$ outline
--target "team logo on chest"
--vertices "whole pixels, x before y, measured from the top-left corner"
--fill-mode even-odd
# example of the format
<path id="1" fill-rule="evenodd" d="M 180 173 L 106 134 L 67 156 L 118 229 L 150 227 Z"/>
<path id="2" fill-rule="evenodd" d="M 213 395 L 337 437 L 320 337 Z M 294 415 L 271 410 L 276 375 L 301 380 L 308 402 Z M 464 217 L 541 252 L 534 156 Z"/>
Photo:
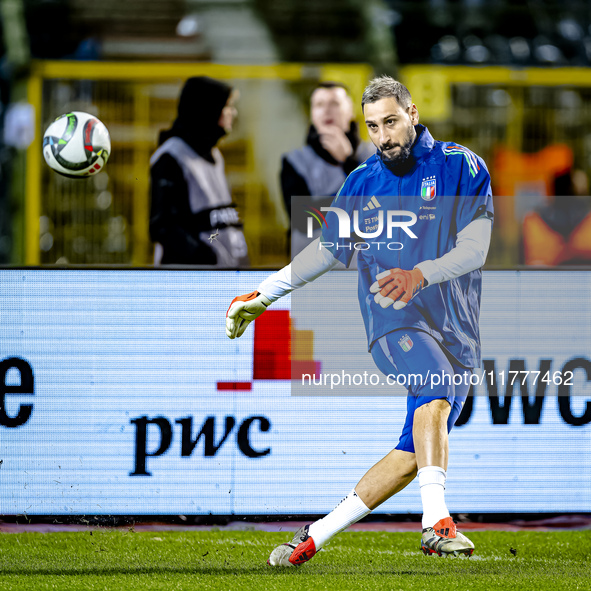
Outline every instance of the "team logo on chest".
<path id="1" fill-rule="evenodd" d="M 429 201 L 433 199 L 436 195 L 436 177 L 434 176 L 423 178 L 421 188 L 421 196 L 424 200 Z"/>

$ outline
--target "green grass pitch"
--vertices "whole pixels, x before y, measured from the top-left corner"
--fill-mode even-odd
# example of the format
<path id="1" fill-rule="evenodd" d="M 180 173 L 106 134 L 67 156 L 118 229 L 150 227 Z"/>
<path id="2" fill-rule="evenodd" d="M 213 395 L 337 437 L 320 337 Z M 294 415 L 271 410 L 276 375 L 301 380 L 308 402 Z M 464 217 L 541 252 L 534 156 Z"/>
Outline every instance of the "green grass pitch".
<path id="1" fill-rule="evenodd" d="M 467 532 L 477 548 L 472 558 L 425 557 L 419 550 L 420 533 L 345 532 L 335 539 L 310 562 L 298 568 L 278 569 L 267 566 L 266 560 L 273 547 L 288 540 L 291 532 L 269 533 L 257 531 L 182 531 L 136 532 L 130 529 L 94 529 L 83 532 L 0 534 L 0 590 L 6 590 L 173 590 L 340 590 L 475 590 L 591 590 L 591 531 L 513 532 L 484 531 Z"/>

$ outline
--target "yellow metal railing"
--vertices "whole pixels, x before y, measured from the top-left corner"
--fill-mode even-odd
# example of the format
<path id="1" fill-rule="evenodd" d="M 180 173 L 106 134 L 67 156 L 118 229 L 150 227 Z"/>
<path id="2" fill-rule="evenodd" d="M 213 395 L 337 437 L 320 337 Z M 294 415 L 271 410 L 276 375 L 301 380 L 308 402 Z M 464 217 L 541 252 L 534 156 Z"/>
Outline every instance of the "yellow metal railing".
<path id="1" fill-rule="evenodd" d="M 422 114 L 430 120 L 441 120 L 448 119 L 452 113 L 451 87 L 455 85 L 468 84 L 484 86 L 489 85 L 518 88 L 537 86 L 544 87 L 571 86 L 582 88 L 591 87 L 591 68 L 534 68 L 514 69 L 497 66 L 476 67 L 464 66 L 409 65 L 400 68 L 401 78 L 412 92 L 414 102 L 420 106 Z"/>
<path id="2" fill-rule="evenodd" d="M 27 98 L 28 102 L 34 106 L 35 120 L 35 136 L 27 151 L 27 157 L 25 187 L 25 265 L 35 265 L 39 263 L 39 225 L 41 206 L 41 182 L 42 150 L 40 129 L 41 121 L 42 87 L 42 78 L 33 74 L 28 81 Z"/>

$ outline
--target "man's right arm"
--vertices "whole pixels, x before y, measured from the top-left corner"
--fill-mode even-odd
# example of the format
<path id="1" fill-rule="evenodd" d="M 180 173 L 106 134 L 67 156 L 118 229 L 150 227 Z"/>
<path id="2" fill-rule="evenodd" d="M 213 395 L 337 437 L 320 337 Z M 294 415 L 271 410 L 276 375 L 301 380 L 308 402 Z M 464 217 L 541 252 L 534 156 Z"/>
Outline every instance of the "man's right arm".
<path id="1" fill-rule="evenodd" d="M 258 291 L 266 296 L 271 302 L 275 301 L 294 290 L 300 288 L 313 281 L 341 263 L 334 257 L 330 251 L 320 245 L 320 239 L 316 239 L 297 255 L 291 263 L 266 279 L 259 285 Z"/>
<path id="2" fill-rule="evenodd" d="M 271 303 L 288 294 L 292 291 L 300 288 L 311 282 L 338 265 L 342 265 L 328 250 L 320 246 L 320 241 L 318 238 L 296 256 L 292 262 L 263 281 L 255 292 L 243 296 L 239 296 L 232 301 L 226 315 L 226 333 L 229 338 L 233 339 L 242 335 L 250 322 L 262 314 Z"/>
<path id="3" fill-rule="evenodd" d="M 226 333 L 229 338 L 233 339 L 241 336 L 250 322 L 262 314 L 268 305 L 294 290 L 300 288 L 316 279 L 328 271 L 338 266 L 345 267 L 350 263 L 352 251 L 335 249 L 340 260 L 329 250 L 322 245 L 338 243 L 339 220 L 335 217 L 333 224 L 331 216 L 337 216 L 332 211 L 327 214 L 326 223 L 323 227 L 322 237 L 312 242 L 293 259 L 292 263 L 269 277 L 260 284 L 258 290 L 249 294 L 235 298 L 230 305 L 226 314 Z M 348 176 L 331 205 L 341 208 L 345 207 L 347 212 L 351 213 L 355 203 L 354 198 L 347 200 L 338 196 L 348 194 L 351 189 Z M 329 219 L 331 222 L 329 230 Z"/>

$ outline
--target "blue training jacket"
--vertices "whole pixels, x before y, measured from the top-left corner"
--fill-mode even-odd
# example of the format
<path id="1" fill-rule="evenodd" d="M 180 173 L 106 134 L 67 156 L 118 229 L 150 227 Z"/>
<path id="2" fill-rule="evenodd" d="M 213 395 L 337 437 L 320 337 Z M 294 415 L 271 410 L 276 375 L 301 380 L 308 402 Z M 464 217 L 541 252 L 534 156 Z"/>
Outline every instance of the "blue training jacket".
<path id="1" fill-rule="evenodd" d="M 416 125 L 417 139 L 411 149 L 415 164 L 405 176 L 397 176 L 384 165 L 379 155 L 373 155 L 348 176 L 332 204 L 346 212 L 350 221 L 350 237 L 339 236 L 339 213 L 330 211 L 326 213 L 321 240 L 337 259 L 348 265 L 357 246 L 359 279 L 358 295 L 370 351 L 374 342 L 385 334 L 404 328 L 414 328 L 430 333 L 464 367 L 479 367 L 481 362 L 479 319 L 482 274 L 480 268 L 446 282 L 427 286 L 402 310 L 384 309 L 374 302 L 374 296 L 369 290 L 379 272 L 394 268 L 409 270 L 422 261 L 437 259 L 451 250 L 456 244 L 457 234 L 475 219 L 482 217 L 494 219 L 490 176 L 483 160 L 465 147 L 449 142 L 435 141 L 425 126 Z M 407 211 L 417 216 L 414 225 L 392 227 L 388 236 L 388 211 Z M 359 243 L 359 237 L 355 235 L 355 213 L 357 211 L 359 231 L 373 236 L 364 238 L 365 244 Z M 412 215 L 390 214 L 391 220 L 412 223 Z M 380 233 L 379 216 L 381 210 L 383 222 Z"/>

